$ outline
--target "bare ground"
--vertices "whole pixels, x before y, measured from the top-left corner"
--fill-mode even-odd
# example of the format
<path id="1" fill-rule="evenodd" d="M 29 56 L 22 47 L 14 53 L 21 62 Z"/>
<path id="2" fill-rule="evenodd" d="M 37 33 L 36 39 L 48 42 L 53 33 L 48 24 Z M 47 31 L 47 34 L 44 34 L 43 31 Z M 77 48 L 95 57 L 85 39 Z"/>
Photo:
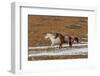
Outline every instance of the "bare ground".
<path id="1" fill-rule="evenodd" d="M 82 58 L 80 59 L 87 58 L 88 58 L 88 55 L 61 55 L 57 56 L 59 55 L 53 56 L 43 55 L 45 56 L 36 56 L 28 57 L 29 62 L 30 61 L 39 60 L 50 60 L 63 59 L 79 59 Z"/>

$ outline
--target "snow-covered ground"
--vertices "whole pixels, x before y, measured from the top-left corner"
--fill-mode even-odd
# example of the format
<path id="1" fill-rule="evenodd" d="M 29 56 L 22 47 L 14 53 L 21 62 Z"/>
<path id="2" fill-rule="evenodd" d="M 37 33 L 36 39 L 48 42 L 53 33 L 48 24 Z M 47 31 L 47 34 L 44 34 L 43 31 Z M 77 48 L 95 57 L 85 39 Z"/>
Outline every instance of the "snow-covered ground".
<path id="1" fill-rule="evenodd" d="M 44 49 L 44 51 L 42 47 L 42 52 L 40 48 L 40 50 L 36 50 L 32 49 L 34 50 L 31 49 L 29 52 L 29 57 L 32 56 L 37 56 L 50 55 L 87 55 L 88 54 L 88 50 L 87 46 L 83 47 L 83 45 L 80 45 L 82 47 L 80 47 L 66 48 L 60 48 L 62 49 L 56 48 L 50 49 L 52 48 Z M 76 45 L 76 44 L 74 45 L 75 47 Z M 77 45 L 78 46 L 79 46 L 79 44 Z M 85 43 L 84 45 L 86 45 Z"/>
<path id="2" fill-rule="evenodd" d="M 53 46 L 45 46 L 33 47 L 29 47 L 29 49 L 45 49 L 49 47 L 49 48 L 60 47 L 57 45 Z M 87 42 L 82 42 L 79 44 L 73 44 L 73 46 L 82 46 L 87 45 Z M 67 44 L 63 44 L 63 47 L 69 47 L 69 45 Z"/>

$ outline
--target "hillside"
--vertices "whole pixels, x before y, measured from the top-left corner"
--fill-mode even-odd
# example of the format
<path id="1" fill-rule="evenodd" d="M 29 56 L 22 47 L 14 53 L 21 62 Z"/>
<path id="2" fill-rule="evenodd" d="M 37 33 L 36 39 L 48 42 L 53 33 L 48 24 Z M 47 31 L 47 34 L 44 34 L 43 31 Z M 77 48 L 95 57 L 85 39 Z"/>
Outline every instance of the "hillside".
<path id="1" fill-rule="evenodd" d="M 83 41 L 87 41 L 88 24 L 88 18 L 86 17 L 79 17 L 63 16 L 50 16 L 34 15 L 29 15 L 28 18 L 28 46 L 30 47 L 35 46 L 39 46 L 50 45 L 50 41 L 49 40 L 45 40 L 44 37 L 46 32 L 59 32 L 65 35 L 73 36 L 77 36 L 78 37 L 82 40 L 82 38 L 83 38 L 87 39 Z"/>

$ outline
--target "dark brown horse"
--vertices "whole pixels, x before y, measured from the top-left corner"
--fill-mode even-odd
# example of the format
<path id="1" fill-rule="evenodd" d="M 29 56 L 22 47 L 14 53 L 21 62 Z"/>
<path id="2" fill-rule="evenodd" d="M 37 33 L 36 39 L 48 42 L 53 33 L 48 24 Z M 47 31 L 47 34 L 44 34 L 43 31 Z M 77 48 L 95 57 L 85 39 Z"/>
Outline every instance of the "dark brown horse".
<path id="1" fill-rule="evenodd" d="M 47 39 L 48 37 L 51 41 L 51 46 L 56 45 L 54 44 L 58 44 L 60 49 L 61 47 L 62 49 L 62 45 L 65 43 L 68 43 L 70 48 L 71 47 L 72 47 L 73 42 L 76 41 L 78 44 L 79 42 L 79 38 L 77 37 L 65 36 L 60 33 L 53 32 L 55 33 L 51 32 L 48 32 L 45 37 Z"/>

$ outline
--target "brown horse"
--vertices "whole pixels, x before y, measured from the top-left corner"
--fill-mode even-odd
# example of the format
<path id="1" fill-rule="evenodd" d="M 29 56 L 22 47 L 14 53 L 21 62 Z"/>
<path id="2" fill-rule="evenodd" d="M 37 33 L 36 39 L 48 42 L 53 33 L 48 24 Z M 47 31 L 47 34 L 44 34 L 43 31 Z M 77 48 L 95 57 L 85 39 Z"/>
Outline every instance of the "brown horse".
<path id="1" fill-rule="evenodd" d="M 65 43 L 68 43 L 70 48 L 71 47 L 72 47 L 73 42 L 76 41 L 78 44 L 79 42 L 79 38 L 77 37 L 65 36 L 60 33 L 54 32 L 55 33 L 51 32 L 50 32 L 46 33 L 45 39 L 46 38 L 47 39 L 48 37 L 51 41 L 51 46 L 56 45 L 54 44 L 58 44 L 60 49 L 61 47 L 62 49 L 62 45 Z"/>

